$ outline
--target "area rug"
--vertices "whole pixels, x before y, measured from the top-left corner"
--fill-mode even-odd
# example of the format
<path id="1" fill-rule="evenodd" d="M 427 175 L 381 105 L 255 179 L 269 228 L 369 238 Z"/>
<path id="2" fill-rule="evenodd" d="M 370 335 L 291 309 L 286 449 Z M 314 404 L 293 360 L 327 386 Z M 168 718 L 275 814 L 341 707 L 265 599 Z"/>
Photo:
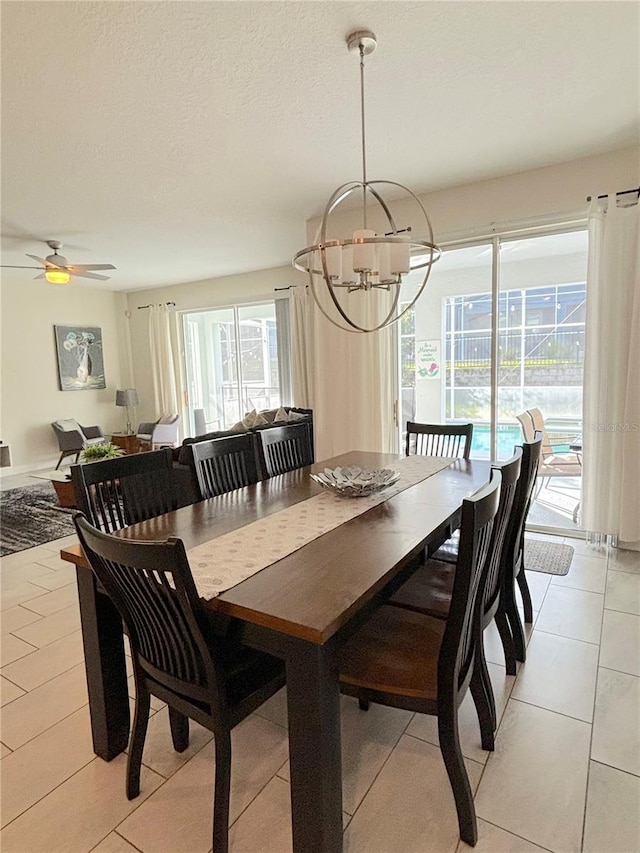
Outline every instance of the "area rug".
<path id="1" fill-rule="evenodd" d="M 72 520 L 72 512 L 61 508 L 52 484 L 48 482 L 31 486 L 0 491 L 0 556 L 18 552 L 74 533 L 75 529 Z"/>
<path id="2" fill-rule="evenodd" d="M 569 571 L 574 552 L 573 547 L 563 544 L 558 544 L 546 541 L 525 538 L 524 549 L 524 562 L 526 570 L 541 572 L 556 575 L 566 575 Z"/>

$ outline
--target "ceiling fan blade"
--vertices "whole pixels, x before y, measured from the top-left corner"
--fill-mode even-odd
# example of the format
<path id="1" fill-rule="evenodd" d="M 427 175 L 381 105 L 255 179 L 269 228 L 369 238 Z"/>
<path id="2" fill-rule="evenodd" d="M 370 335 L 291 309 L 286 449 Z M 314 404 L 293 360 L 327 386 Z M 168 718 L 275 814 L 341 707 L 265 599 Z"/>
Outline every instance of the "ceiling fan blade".
<path id="1" fill-rule="evenodd" d="M 18 266 L 10 265 L 0 265 L 0 268 L 26 269 L 42 269 L 42 267 L 40 266 L 26 266 L 22 265 Z"/>
<path id="2" fill-rule="evenodd" d="M 69 270 L 74 276 L 79 277 L 96 280 L 106 281 L 110 279 L 110 277 L 89 272 L 83 272 L 79 273 L 74 270 Z"/>
<path id="3" fill-rule="evenodd" d="M 112 270 L 117 268 L 111 264 L 85 264 L 81 265 L 70 265 L 66 268 L 75 273 L 78 274 L 85 271 L 104 270 Z"/>
<path id="4" fill-rule="evenodd" d="M 28 254 L 26 256 L 31 258 L 31 259 L 35 260 L 41 264 L 42 266 L 46 266 L 47 264 L 46 260 L 37 256 L 30 254 L 26 253 Z"/>
<path id="5" fill-rule="evenodd" d="M 34 280 L 43 279 L 45 279 L 46 275 L 44 272 L 39 275 L 35 277 L 34 276 Z"/>

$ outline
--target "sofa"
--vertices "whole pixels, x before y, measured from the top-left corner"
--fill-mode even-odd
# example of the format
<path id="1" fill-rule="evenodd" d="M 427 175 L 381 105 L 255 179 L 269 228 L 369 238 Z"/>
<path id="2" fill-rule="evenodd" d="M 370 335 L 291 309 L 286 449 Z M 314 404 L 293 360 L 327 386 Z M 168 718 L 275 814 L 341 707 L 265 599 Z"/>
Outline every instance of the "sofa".
<path id="1" fill-rule="evenodd" d="M 253 414 L 260 416 L 265 421 L 252 426 L 241 426 L 242 421 L 229 430 L 212 432 L 184 439 L 181 446 L 173 450 L 173 475 L 174 487 L 178 502 L 178 507 L 186 506 L 201 500 L 200 492 L 197 481 L 193 456 L 192 446 L 196 443 L 245 433 L 254 434 L 262 430 L 292 422 L 304 423 L 309 432 L 309 440 L 312 448 L 314 447 L 313 424 L 313 410 L 294 407 L 283 407 L 277 410 L 267 410 Z M 265 466 L 258 449 L 258 469 L 262 480 L 266 477 Z M 289 418 L 293 412 L 294 418 L 286 421 L 280 420 L 275 420 L 276 415 L 283 410 Z M 259 449 L 259 442 L 255 446 Z"/>

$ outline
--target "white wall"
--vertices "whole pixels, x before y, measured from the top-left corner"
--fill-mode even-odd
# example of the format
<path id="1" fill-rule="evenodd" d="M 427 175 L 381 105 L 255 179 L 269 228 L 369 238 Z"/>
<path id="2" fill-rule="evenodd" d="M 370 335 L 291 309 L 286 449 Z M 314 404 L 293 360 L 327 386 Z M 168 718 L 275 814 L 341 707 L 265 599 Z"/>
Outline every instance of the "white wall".
<path id="1" fill-rule="evenodd" d="M 71 417 L 86 425 L 99 425 L 106 431 L 122 429 L 122 411 L 115 408 L 115 391 L 127 377 L 122 374 L 124 342 L 122 322 L 125 298 L 112 292 L 74 283 L 65 287 L 55 287 L 43 281 L 34 281 L 28 271 L 5 270 L 2 277 L 1 308 L 1 440 L 11 446 L 12 468 L 1 469 L 1 474 L 11 474 L 38 468 L 53 468 L 59 454 L 57 441 L 50 424 L 54 420 Z M 102 327 L 106 388 L 102 390 L 64 392 L 59 390 L 53 325 L 85 325 Z"/>
<path id="2" fill-rule="evenodd" d="M 443 241 L 462 232 L 481 230 L 492 222 L 500 223 L 587 209 L 586 196 L 608 193 L 637 187 L 640 179 L 640 147 L 632 147 L 604 154 L 442 190 L 420 196 L 430 218 L 437 240 Z M 390 204 L 398 228 L 418 224 L 412 202 L 397 201 Z M 335 221 L 348 227 L 359 227 L 359 210 L 343 212 Z M 318 224 L 318 219 L 308 221 L 308 237 L 313 237 Z M 393 174 L 389 173 L 384 178 L 393 180 Z"/>

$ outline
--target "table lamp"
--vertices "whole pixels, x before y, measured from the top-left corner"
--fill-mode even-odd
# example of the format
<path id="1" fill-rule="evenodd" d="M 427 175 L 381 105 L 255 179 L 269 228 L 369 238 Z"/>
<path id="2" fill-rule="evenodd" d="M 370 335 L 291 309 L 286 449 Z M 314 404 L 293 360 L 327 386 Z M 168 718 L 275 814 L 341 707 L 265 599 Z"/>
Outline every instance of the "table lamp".
<path id="1" fill-rule="evenodd" d="M 126 413 L 127 421 L 125 434 L 129 435 L 133 433 L 131 426 L 130 411 L 131 408 L 137 406 L 139 402 L 137 390 L 129 388 L 131 389 L 116 389 L 116 406 L 126 407 Z"/>

